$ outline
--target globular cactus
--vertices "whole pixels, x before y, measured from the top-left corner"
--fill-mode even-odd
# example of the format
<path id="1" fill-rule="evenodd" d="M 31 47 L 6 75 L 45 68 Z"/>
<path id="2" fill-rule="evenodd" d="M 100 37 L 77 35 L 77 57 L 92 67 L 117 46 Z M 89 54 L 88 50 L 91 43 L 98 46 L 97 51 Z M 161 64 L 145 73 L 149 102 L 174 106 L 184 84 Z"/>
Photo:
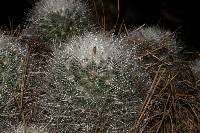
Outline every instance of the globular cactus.
<path id="1" fill-rule="evenodd" d="M 10 38 L 12 37 L 6 37 L 6 35 L 2 35 L 1 33 L 0 42 L 0 81 L 0 106 L 4 106 L 2 105 L 6 104 L 6 100 L 7 100 L 11 97 L 12 91 L 16 90 L 18 84 L 18 80 L 20 72 L 20 68 L 22 57 L 22 53 L 21 49 L 18 48 L 19 44 L 18 42 L 12 39 Z"/>
<path id="2" fill-rule="evenodd" d="M 53 117 L 53 113 L 60 119 L 60 123 L 57 126 L 61 128 L 57 131 L 62 131 L 76 132 L 80 131 L 85 132 L 97 131 L 106 132 L 124 132 L 128 130 L 132 123 L 133 116 L 136 111 L 141 100 L 136 88 L 137 84 L 131 75 L 137 76 L 138 70 L 140 70 L 130 55 L 123 48 L 120 39 L 114 40 L 106 35 L 98 33 L 87 33 L 85 36 L 75 37 L 68 43 L 62 44 L 62 49 L 55 49 L 52 60 L 50 62 L 51 66 L 49 72 L 51 73 L 46 77 L 49 79 L 50 85 L 46 92 L 48 97 L 42 99 L 40 103 L 44 103 L 43 107 L 48 108 L 48 114 Z"/>
<path id="3" fill-rule="evenodd" d="M 88 30 L 91 25 L 89 19 L 89 13 L 85 3 L 75 0 L 41 0 L 43 1 L 37 3 L 35 9 L 31 12 L 30 16 L 30 23 L 29 27 L 25 30 L 25 34 L 27 34 L 41 37 L 43 41 L 48 41 L 57 40 L 55 41 L 67 40 L 73 36 L 74 35 L 81 34 L 85 31 Z"/>
<path id="4" fill-rule="evenodd" d="M 130 43 L 130 45 L 135 48 L 136 56 L 142 60 L 145 64 L 157 62 L 163 63 L 166 62 L 171 62 L 177 59 L 176 57 L 177 57 L 180 50 L 182 49 L 180 45 L 177 41 L 175 37 L 176 37 L 174 33 L 172 33 L 169 31 L 163 30 L 158 27 L 146 27 L 144 26 L 130 32 L 129 31 L 128 39 L 125 39 L 129 45 Z"/>
<path id="5" fill-rule="evenodd" d="M 155 75 L 155 71 L 157 71 L 159 66 L 163 64 L 163 68 L 167 69 L 166 75 L 170 73 L 172 74 L 173 73 L 174 74 L 188 67 L 188 65 L 184 64 L 181 60 L 180 51 L 182 50 L 182 46 L 181 45 L 176 38 L 175 34 L 169 31 L 167 31 L 158 27 L 148 27 L 144 26 L 129 32 L 127 37 L 123 37 L 123 43 L 126 44 L 126 49 L 130 49 L 130 48 L 134 49 L 134 55 L 139 65 L 144 71 L 150 75 L 152 81 Z M 183 74 L 188 76 L 189 71 L 184 72 L 188 74 Z"/>
<path id="6" fill-rule="evenodd" d="M 17 98 L 19 93 L 19 89 L 21 73 L 22 60 L 24 56 L 25 50 L 21 48 L 19 43 L 15 38 L 5 35 L 1 33 L 0 38 L 0 128 L 0 132 L 2 132 L 8 128 L 10 128 L 9 127 L 8 123 L 12 121 L 12 122 L 16 120 L 17 119 L 15 119 L 18 113 L 16 109 L 17 109 L 17 105 L 16 105 L 15 101 Z M 12 120 L 10 120 L 11 114 L 14 114 Z"/>

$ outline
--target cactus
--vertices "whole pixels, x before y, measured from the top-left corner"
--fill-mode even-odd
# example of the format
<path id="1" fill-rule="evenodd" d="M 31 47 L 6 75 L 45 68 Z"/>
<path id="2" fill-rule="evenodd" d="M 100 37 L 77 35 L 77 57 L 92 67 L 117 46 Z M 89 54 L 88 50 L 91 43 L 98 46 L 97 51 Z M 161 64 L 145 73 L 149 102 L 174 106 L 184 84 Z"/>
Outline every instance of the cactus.
<path id="1" fill-rule="evenodd" d="M 5 35 L 6 34 L 1 34 L 0 41 L 0 128 L 0 132 L 6 131 L 6 129 L 9 129 L 8 123 L 13 122 L 16 124 L 19 124 L 14 120 L 17 120 L 18 111 L 17 110 L 18 106 L 15 101 L 17 97 L 19 90 L 19 84 L 21 72 L 21 64 L 23 57 L 24 52 L 25 52 L 23 48 L 22 50 L 19 43 L 15 38 Z"/>
<path id="2" fill-rule="evenodd" d="M 11 96 L 13 91 L 17 89 L 15 88 L 18 88 L 18 80 L 20 72 L 20 66 L 22 55 L 19 48 L 18 47 L 18 42 L 12 41 L 10 38 L 3 35 L 1 35 L 0 42 L 1 47 L 0 48 L 0 87 L 0 107 L 5 105 L 8 100 Z"/>
<path id="3" fill-rule="evenodd" d="M 63 44 L 64 48 L 55 50 L 53 56 L 54 57 L 50 62 L 51 66 L 49 78 L 51 84 L 46 93 L 55 99 L 46 99 L 43 106 L 52 105 L 52 109 L 49 113 L 53 113 L 59 116 L 66 116 L 62 118 L 58 126 L 64 131 L 75 132 L 81 131 L 84 132 L 89 132 L 97 130 L 100 130 L 104 132 L 123 131 L 127 131 L 131 126 L 133 114 L 136 112 L 141 99 L 135 88 L 136 85 L 130 75 L 131 73 L 136 74 L 136 69 L 138 70 L 137 66 L 123 50 L 122 46 L 118 46 L 118 42 L 116 42 L 104 35 L 97 33 L 89 33 L 82 37 L 74 37 L 69 43 Z M 123 59 L 127 57 L 124 61 Z"/>
<path id="4" fill-rule="evenodd" d="M 145 59 L 143 60 L 146 64 L 149 63 L 160 62 L 157 60 L 159 59 L 161 63 L 164 62 L 172 62 L 178 58 L 175 57 L 177 57 L 179 52 L 182 48 L 177 42 L 174 34 L 169 31 L 163 30 L 158 27 L 143 27 L 140 29 L 131 31 L 129 34 L 129 42 L 135 49 L 136 55 L 141 59 Z M 156 59 L 155 60 L 156 55 L 158 59 Z"/>
<path id="5" fill-rule="evenodd" d="M 55 41 L 67 40 L 73 36 L 74 35 L 82 34 L 83 32 L 87 30 L 90 25 L 88 18 L 89 14 L 87 11 L 85 3 L 75 0 L 42 0 L 41 2 L 37 3 L 35 9 L 32 11 L 30 21 L 30 25 L 26 30 L 25 34 L 29 34 L 41 37 L 43 41 L 48 41 L 57 40 Z"/>

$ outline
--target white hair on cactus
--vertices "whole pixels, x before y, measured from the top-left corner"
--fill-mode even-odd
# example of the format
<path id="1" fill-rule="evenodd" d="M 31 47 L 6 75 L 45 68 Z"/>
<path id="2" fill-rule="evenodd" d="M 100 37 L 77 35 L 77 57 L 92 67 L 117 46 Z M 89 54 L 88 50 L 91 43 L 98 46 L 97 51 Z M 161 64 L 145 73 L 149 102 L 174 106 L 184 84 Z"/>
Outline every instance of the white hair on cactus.
<path id="1" fill-rule="evenodd" d="M 80 38 L 77 40 L 78 39 L 72 41 L 73 48 L 72 53 L 73 51 L 73 55 L 77 57 L 77 59 L 84 64 L 85 63 L 87 63 L 87 61 L 93 61 L 97 64 L 99 64 L 101 60 L 106 60 L 109 56 L 110 58 L 109 54 L 111 54 L 111 50 L 113 50 L 109 47 L 112 47 L 113 44 L 112 43 L 113 40 L 109 38 L 105 37 L 102 36 L 104 35 L 97 34 L 99 35 L 89 34 L 84 37 L 85 38 Z"/>
<path id="2" fill-rule="evenodd" d="M 75 12 L 79 12 L 82 13 L 82 16 L 87 15 L 85 14 L 86 10 L 85 5 L 79 1 L 77 0 L 42 0 L 42 1 L 37 3 L 36 6 L 36 7 L 33 13 L 34 13 L 33 16 L 33 21 L 43 18 L 48 17 L 46 16 L 50 13 L 59 13 L 60 15 L 65 17 L 65 13 L 66 9 L 72 12 L 72 14 L 75 10 Z"/>
<path id="3" fill-rule="evenodd" d="M 0 31 L 0 50 L 3 49 L 9 49 L 11 51 L 15 52 L 20 55 L 26 54 L 25 53 L 26 50 L 25 49 L 21 47 L 20 42 L 19 43 L 18 38 L 13 37 L 5 34 L 5 33 Z"/>
<path id="4" fill-rule="evenodd" d="M 116 58 L 118 54 L 119 51 L 115 49 L 118 47 L 115 47 L 114 41 L 113 39 L 106 36 L 107 35 L 89 33 L 87 34 L 83 36 L 75 36 L 74 39 L 73 37 L 69 43 L 63 44 L 65 45 L 63 50 L 65 50 L 64 52 L 62 51 L 62 55 L 59 54 L 59 56 L 64 57 L 66 57 L 66 55 L 63 55 L 63 53 L 67 54 L 76 59 L 84 66 L 89 63 L 94 62 L 98 65 L 101 61 L 106 60 L 109 58 Z"/>
<path id="5" fill-rule="evenodd" d="M 131 46 L 132 44 L 134 48 L 135 46 L 135 52 L 137 56 L 142 56 L 149 55 L 150 53 L 154 55 L 154 54 L 159 56 L 161 59 L 165 59 L 170 56 L 171 56 L 175 57 L 182 48 L 177 41 L 175 37 L 175 34 L 165 30 L 158 27 L 152 26 L 154 27 L 144 27 L 131 31 L 129 34 L 127 43 L 131 42 Z M 126 42 L 126 39 L 125 40 Z"/>
<path id="6" fill-rule="evenodd" d="M 0 32 L 0 49 L 5 48 L 11 47 L 13 45 L 11 45 L 13 41 L 11 40 L 13 40 L 10 36 L 6 35 L 5 34 L 4 32 Z"/>
<path id="7" fill-rule="evenodd" d="M 153 40 L 157 42 L 160 42 L 163 38 L 165 36 L 165 32 L 164 32 L 160 29 L 157 27 L 150 27 L 146 28 L 142 28 L 141 30 L 141 33 L 145 40 Z"/>

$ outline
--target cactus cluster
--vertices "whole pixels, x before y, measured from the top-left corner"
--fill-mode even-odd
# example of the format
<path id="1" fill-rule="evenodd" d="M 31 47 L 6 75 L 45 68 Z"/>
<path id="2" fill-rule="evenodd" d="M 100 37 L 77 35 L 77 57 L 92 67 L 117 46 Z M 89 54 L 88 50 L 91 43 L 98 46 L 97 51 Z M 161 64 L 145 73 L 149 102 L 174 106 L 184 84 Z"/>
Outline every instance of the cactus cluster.
<path id="1" fill-rule="evenodd" d="M 67 132 L 71 133 L 80 132 L 88 133 L 92 132 L 113 133 L 118 132 L 122 133 L 129 132 L 136 132 L 161 131 L 165 128 L 180 131 L 186 120 L 190 117 L 194 127 L 187 127 L 183 130 L 198 131 L 194 128 L 196 119 L 198 120 L 199 113 L 196 108 L 200 106 L 199 101 L 196 94 L 199 94 L 198 88 L 199 76 L 199 61 L 191 63 L 183 60 L 180 52 L 182 48 L 177 41 L 174 34 L 158 27 L 154 27 L 142 26 L 133 30 L 126 30 L 126 33 L 120 33 L 116 36 L 114 33 L 97 30 L 92 23 L 90 10 L 85 2 L 78 0 L 43 0 L 35 5 L 37 6 L 30 12 L 29 23 L 20 36 L 16 37 L 10 37 L 1 33 L 0 41 L 0 132 L 35 133 L 55 132 L 62 133 Z M 175 118 L 174 113 L 180 113 L 182 111 L 189 116 L 184 118 L 180 115 Z M 152 126 L 152 123 L 157 123 L 160 122 L 160 126 Z M 194 113 L 187 113 L 191 109 Z M 189 97 L 192 93 L 193 97 Z"/>

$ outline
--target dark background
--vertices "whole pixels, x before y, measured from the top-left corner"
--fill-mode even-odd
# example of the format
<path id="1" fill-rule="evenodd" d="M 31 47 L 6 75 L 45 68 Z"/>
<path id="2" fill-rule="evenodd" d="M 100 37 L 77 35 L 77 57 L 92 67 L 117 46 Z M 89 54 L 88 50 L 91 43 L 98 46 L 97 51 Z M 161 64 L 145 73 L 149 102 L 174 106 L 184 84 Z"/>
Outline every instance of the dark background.
<path id="1" fill-rule="evenodd" d="M 200 8 L 199 4 L 193 0 L 188 1 L 178 0 L 119 0 L 119 4 L 120 8 L 117 8 L 118 0 L 86 0 L 90 5 L 95 10 L 93 2 L 95 1 L 96 5 L 97 13 L 98 11 L 99 16 L 106 16 L 106 29 L 110 30 L 116 22 L 119 26 L 123 21 L 128 27 L 134 26 L 138 26 L 143 24 L 150 25 L 157 25 L 169 30 L 176 31 L 178 38 L 182 39 L 189 50 L 200 50 L 200 22 L 199 18 Z M 37 0 L 0 0 L 0 25 L 1 29 L 5 30 L 9 30 L 17 28 L 20 24 L 22 28 L 26 21 L 26 15 L 34 5 Z M 117 17 L 119 14 L 119 18 Z"/>
<path id="2" fill-rule="evenodd" d="M 25 19 L 26 21 L 27 14 L 34 5 L 35 2 L 39 0 L 0 0 L 0 25 L 1 29 L 6 30 L 16 29 L 20 24 L 22 27 L 24 23 L 25 25 Z"/>

